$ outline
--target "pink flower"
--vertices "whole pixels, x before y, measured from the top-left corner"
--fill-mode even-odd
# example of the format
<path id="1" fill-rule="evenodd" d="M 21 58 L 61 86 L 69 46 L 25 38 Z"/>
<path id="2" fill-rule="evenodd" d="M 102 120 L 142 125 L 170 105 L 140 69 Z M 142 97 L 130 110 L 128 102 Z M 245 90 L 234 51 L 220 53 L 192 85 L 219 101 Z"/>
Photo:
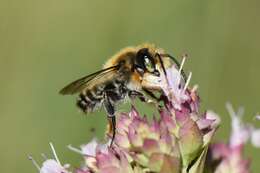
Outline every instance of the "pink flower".
<path id="1" fill-rule="evenodd" d="M 251 139 L 251 142 L 254 146 L 259 147 L 260 142 L 260 129 L 255 129 L 254 125 L 243 123 L 242 119 L 244 111 L 241 107 L 236 113 L 231 104 L 227 102 L 227 109 L 231 117 L 231 134 L 230 139 L 228 144 L 220 143 L 213 144 L 210 149 L 210 153 L 209 158 L 212 162 L 218 161 L 218 163 L 214 168 L 214 173 L 250 173 L 249 168 L 250 164 L 249 160 L 244 158 L 243 152 L 245 144 Z"/>
<path id="2" fill-rule="evenodd" d="M 251 143 L 254 145 L 252 146 L 259 147 L 260 147 L 260 129 L 253 129 L 253 131 L 251 133 Z"/>
<path id="3" fill-rule="evenodd" d="M 40 170 L 40 173 L 69 173 L 69 171 L 67 171 L 67 167 L 66 165 L 64 166 L 60 165 L 56 160 L 52 159 L 49 159 L 45 161 L 44 162 Z"/>
<path id="4" fill-rule="evenodd" d="M 230 140 L 230 145 L 231 147 L 235 147 L 240 145 L 244 145 L 245 144 L 251 139 L 251 143 L 256 147 L 260 147 L 260 129 L 256 129 L 253 125 L 244 123 L 242 120 L 243 115 L 244 111 L 241 107 L 236 114 L 231 104 L 229 103 L 227 103 L 227 109 L 231 117 L 232 127 L 231 135 Z"/>
<path id="5" fill-rule="evenodd" d="M 96 138 L 84 145 L 81 145 L 79 149 L 71 146 L 69 148 L 83 156 L 84 162 L 82 166 L 74 170 L 75 173 L 146 173 L 150 172 L 157 173 L 202 173 L 206 172 L 219 173 L 249 173 L 249 160 L 244 158 L 243 149 L 246 142 L 250 141 L 255 146 L 260 146 L 260 129 L 256 129 L 253 125 L 244 123 L 242 119 L 243 108 L 236 113 L 230 104 L 227 104 L 227 108 L 230 114 L 232 122 L 231 136 L 228 144 L 222 143 L 211 144 L 213 137 L 221 122 L 219 117 L 214 111 L 207 111 L 204 113 L 199 113 L 199 108 L 200 100 L 197 91 L 197 85 L 192 88 L 188 86 L 191 79 L 191 72 L 186 82 L 180 73 L 185 60 L 185 56 L 179 70 L 173 66 L 165 70 L 167 74 L 156 78 L 153 82 L 162 89 L 163 93 L 161 97 L 164 105 L 158 109 L 159 115 L 153 117 L 150 121 L 146 116 L 142 116 L 134 107 L 127 113 L 118 113 L 117 119 L 115 140 L 112 147 L 109 146 L 110 141 L 104 144 L 98 142 Z M 31 158 L 40 173 L 70 173 L 68 169 L 69 165 L 61 165 L 53 146 L 50 143 L 55 159 L 47 159 L 41 167 Z M 260 119 L 259 114 L 255 119 Z"/>
<path id="6" fill-rule="evenodd" d="M 62 165 L 61 164 L 58 158 L 55 150 L 51 142 L 50 145 L 50 146 L 52 150 L 53 154 L 55 158 L 56 159 L 46 159 L 43 163 L 41 167 L 38 164 L 30 155 L 29 158 L 33 163 L 36 167 L 40 173 L 70 173 L 72 172 L 68 171 L 69 166 L 68 164 Z"/>
<path id="7" fill-rule="evenodd" d="M 184 57 L 180 68 L 179 70 L 174 67 L 174 66 L 168 69 L 166 69 L 166 77 L 165 75 L 161 75 L 161 87 L 165 94 L 172 103 L 175 108 L 180 110 L 181 108 L 181 104 L 188 100 L 189 98 L 189 97 L 186 93 L 186 91 L 188 84 L 190 80 L 191 74 L 189 77 L 187 82 L 185 84 L 184 80 L 181 75 L 181 71 L 186 58 L 187 57 Z"/>
<path id="8" fill-rule="evenodd" d="M 101 154 L 108 154 L 109 152 L 109 147 L 110 141 L 106 142 L 108 143 L 102 144 L 98 143 L 96 138 L 95 137 L 92 141 L 87 144 L 83 145 L 81 145 L 81 149 L 79 149 L 75 148 L 70 145 L 69 144 L 68 148 L 84 156 L 86 165 L 88 169 L 87 170 L 91 169 L 96 170 L 97 168 L 97 155 Z M 81 171 L 83 170 L 79 170 L 77 171 Z"/>
<path id="9" fill-rule="evenodd" d="M 118 120 L 117 133 L 115 143 L 127 153 L 128 153 L 132 160 L 148 170 L 155 172 L 159 172 L 162 170 L 174 171 L 178 172 L 181 170 L 189 169 L 194 171 L 201 172 L 204 164 L 208 146 L 217 128 L 220 121 L 218 116 L 212 112 L 208 112 L 203 116 L 198 113 L 199 98 L 196 92 L 196 86 L 193 90 L 188 88 L 188 83 L 191 78 L 191 74 L 186 83 L 183 81 L 180 71 L 173 67 L 167 70 L 167 77 L 161 75 L 162 86 L 161 86 L 166 96 L 165 102 L 166 108 L 160 110 L 160 115 L 158 119 L 154 118 L 149 122 L 146 117 L 142 117 L 133 107 L 129 114 L 123 113 Z M 164 166 L 164 162 L 170 163 Z M 199 167 L 196 165 L 202 165 Z"/>
<path id="10" fill-rule="evenodd" d="M 92 139 L 92 141 L 85 145 L 82 145 L 81 148 L 82 154 L 86 156 L 91 156 L 95 157 L 96 156 L 96 152 L 98 145 L 98 143 L 96 139 L 94 139 L 96 138 Z"/>
<path id="11" fill-rule="evenodd" d="M 110 142 L 109 140 L 107 143 L 103 144 L 98 143 L 96 138 L 93 138 L 95 139 L 91 139 L 93 140 L 87 144 L 83 145 L 81 145 L 81 151 L 82 155 L 86 156 L 95 157 L 98 152 L 107 153 L 108 151 L 108 149 Z"/>
<path id="12" fill-rule="evenodd" d="M 260 120 L 260 115 L 256 115 L 256 117 L 254 117 L 258 120 Z"/>
<path id="13" fill-rule="evenodd" d="M 220 144 L 215 144 L 211 146 L 211 153 L 214 161 L 213 162 L 214 164 L 217 160 L 218 162 L 218 164 L 213 166 L 216 166 L 210 168 L 214 168 L 214 173 L 249 173 L 249 160 L 245 159 L 244 160 L 243 151 L 243 146 L 241 145 L 242 146 L 231 147 L 225 144 L 224 144 L 218 143 Z"/>

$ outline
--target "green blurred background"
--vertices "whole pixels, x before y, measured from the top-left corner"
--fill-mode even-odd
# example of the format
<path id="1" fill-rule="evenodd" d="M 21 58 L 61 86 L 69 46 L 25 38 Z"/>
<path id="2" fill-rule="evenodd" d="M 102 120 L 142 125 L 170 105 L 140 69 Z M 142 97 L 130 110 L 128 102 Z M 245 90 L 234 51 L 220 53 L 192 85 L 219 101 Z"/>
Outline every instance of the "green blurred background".
<path id="1" fill-rule="evenodd" d="M 252 121 L 253 117 L 260 109 L 260 78 L 260 50 L 259 46 L 260 32 L 260 1 L 254 0 L 245 1 L 241 0 L 230 0 L 196 1 L 192 0 L 156 1 L 133 1 L 101 1 L 79 0 L 75 1 L 63 0 L 0 0 L 0 133 L 1 137 L 0 146 L 0 172 L 22 173 L 37 172 L 35 168 L 27 158 L 27 154 L 32 154 L 38 162 L 42 162 L 41 152 L 43 152 L 50 156 L 49 141 L 53 142 L 59 156 L 63 163 L 70 162 L 77 166 L 81 159 L 78 155 L 68 150 L 65 145 L 71 144 L 77 146 L 88 141 L 94 136 L 102 138 L 106 122 L 105 114 L 102 110 L 93 114 L 95 116 L 83 116 L 75 107 L 75 97 L 63 97 L 58 94 L 58 90 L 69 82 L 94 71 L 99 70 L 106 59 L 125 46 L 136 45 L 145 42 L 151 42 L 165 49 L 171 54 L 179 57 L 182 53 L 186 52 L 191 56 L 185 66 L 185 70 L 193 72 L 192 84 L 199 84 L 199 92 L 202 99 L 202 112 L 206 109 L 212 109 L 222 116 L 223 123 L 218 132 L 217 139 L 221 138 L 227 140 L 229 133 L 229 117 L 225 108 L 226 101 L 232 102 L 235 107 L 242 105 L 246 108 L 245 120 Z M 260 168 L 259 162 L 260 150 L 254 149 L 248 144 L 245 154 L 251 158 L 254 172 Z M 120 110 L 128 110 L 130 105 L 126 105 Z M 96 128 L 96 132 L 89 132 L 92 127 Z M 139 107 L 144 106 L 138 102 Z M 260 123 L 254 123 L 260 127 Z"/>

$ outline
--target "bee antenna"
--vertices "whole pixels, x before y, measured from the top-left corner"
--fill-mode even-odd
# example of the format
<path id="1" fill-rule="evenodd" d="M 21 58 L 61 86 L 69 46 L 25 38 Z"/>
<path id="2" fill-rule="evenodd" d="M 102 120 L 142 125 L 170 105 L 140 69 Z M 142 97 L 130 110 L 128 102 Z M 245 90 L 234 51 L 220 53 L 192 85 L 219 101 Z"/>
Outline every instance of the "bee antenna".
<path id="1" fill-rule="evenodd" d="M 182 70 L 181 65 L 177 59 L 169 54 L 159 54 L 164 57 L 168 57 L 172 59 L 176 65 L 179 70 L 181 68 L 181 73 L 183 77 L 185 82 L 187 81 L 187 77 L 183 69 Z"/>
<path id="2" fill-rule="evenodd" d="M 159 58 L 160 63 L 162 67 L 163 71 L 166 77 L 166 70 L 163 63 L 161 56 L 159 53 L 156 53 L 156 56 L 160 57 Z"/>

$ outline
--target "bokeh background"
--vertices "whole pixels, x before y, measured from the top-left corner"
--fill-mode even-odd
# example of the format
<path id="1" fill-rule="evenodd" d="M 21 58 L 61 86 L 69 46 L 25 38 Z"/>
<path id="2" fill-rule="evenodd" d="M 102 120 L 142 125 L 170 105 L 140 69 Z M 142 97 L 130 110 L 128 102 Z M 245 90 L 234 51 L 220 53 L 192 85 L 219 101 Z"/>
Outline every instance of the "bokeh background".
<path id="1" fill-rule="evenodd" d="M 50 156 L 49 140 L 53 142 L 61 161 L 65 163 L 80 164 L 81 157 L 65 148 L 69 144 L 77 146 L 88 141 L 94 136 L 103 137 L 106 123 L 105 114 L 103 110 L 86 117 L 75 108 L 75 97 L 63 97 L 57 93 L 65 84 L 80 77 L 100 69 L 105 60 L 123 47 L 148 42 L 154 43 L 171 54 L 180 57 L 182 53 L 187 52 L 190 56 L 185 66 L 185 70 L 193 72 L 192 84 L 198 84 L 202 103 L 201 111 L 211 109 L 220 114 L 223 122 L 216 139 L 228 139 L 230 127 L 229 125 L 230 119 L 225 108 L 225 102 L 230 101 L 236 108 L 242 104 L 246 109 L 245 119 L 253 122 L 253 117 L 260 109 L 260 42 L 260 19 L 260 1 L 254 0 L 245 1 L 241 0 L 224 0 L 202 1 L 186 0 L 152 1 L 148 0 L 140 1 L 135 0 L 125 1 L 116 0 L 112 1 L 68 0 L 0 0 L 0 137 L 0 172 L 20 173 L 37 172 L 35 168 L 27 158 L 27 154 L 32 154 L 40 164 L 43 160 L 41 153 Z M 253 172 L 259 171 L 260 150 L 254 149 L 248 144 L 245 154 L 251 158 Z M 148 107 L 137 101 L 136 105 L 145 112 Z M 129 104 L 119 108 L 121 110 L 129 110 Z M 95 131 L 91 132 L 91 127 L 95 127 Z M 259 122 L 254 124 L 260 126 Z"/>

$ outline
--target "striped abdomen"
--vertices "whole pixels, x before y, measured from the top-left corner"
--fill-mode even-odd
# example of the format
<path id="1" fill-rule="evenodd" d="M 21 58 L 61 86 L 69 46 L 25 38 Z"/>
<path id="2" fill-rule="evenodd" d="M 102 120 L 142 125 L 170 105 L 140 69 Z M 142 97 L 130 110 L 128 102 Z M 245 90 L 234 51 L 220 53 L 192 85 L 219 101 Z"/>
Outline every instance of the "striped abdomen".
<path id="1" fill-rule="evenodd" d="M 84 90 L 82 93 L 81 92 L 77 101 L 77 105 L 82 111 L 86 113 L 91 112 L 101 107 L 105 99 L 109 99 L 110 103 L 113 105 L 125 99 L 126 95 L 127 97 L 128 90 L 126 87 L 126 82 L 124 81 L 119 81 L 115 80 L 115 81 L 105 83 L 103 86 L 97 86 L 90 90 Z"/>

